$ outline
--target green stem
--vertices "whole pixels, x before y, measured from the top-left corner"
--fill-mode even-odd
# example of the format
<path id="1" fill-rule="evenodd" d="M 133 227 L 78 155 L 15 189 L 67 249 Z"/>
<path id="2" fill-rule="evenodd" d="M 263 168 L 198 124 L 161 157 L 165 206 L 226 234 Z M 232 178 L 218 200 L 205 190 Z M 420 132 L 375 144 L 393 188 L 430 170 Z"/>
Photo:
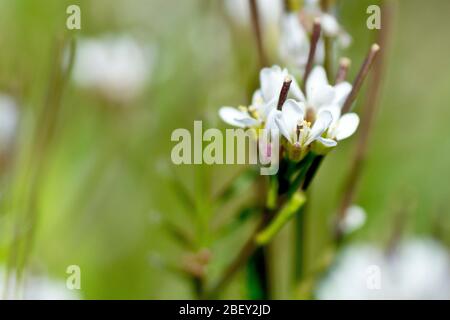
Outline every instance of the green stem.
<path id="1" fill-rule="evenodd" d="M 55 54 L 52 58 L 51 65 L 51 73 L 49 83 L 48 91 L 45 99 L 44 106 L 36 125 L 36 133 L 32 147 L 30 160 L 34 166 L 30 166 L 30 172 L 27 183 L 30 187 L 23 196 L 26 203 L 23 217 L 19 216 L 14 228 L 13 239 L 8 257 L 6 275 L 8 282 L 12 273 L 12 269 L 15 269 L 16 282 L 16 287 L 21 285 L 24 270 L 28 262 L 33 246 L 39 215 L 37 203 L 40 190 L 39 187 L 45 175 L 46 163 L 45 159 L 52 144 L 55 134 L 61 109 L 61 104 L 64 90 L 70 75 L 74 60 L 76 46 L 74 38 L 64 35 L 57 39 L 56 43 Z M 29 227 L 23 239 L 16 239 L 16 237 L 25 222 Z M 69 62 L 65 69 L 63 68 L 64 52 L 68 47 L 70 49 Z M 8 285 L 6 285 L 3 293 L 5 297 L 9 295 L 9 290 Z M 17 292 L 17 287 L 13 289 Z"/>
<path id="2" fill-rule="evenodd" d="M 304 272 L 304 250 L 305 232 L 304 233 L 305 227 L 305 221 L 306 203 L 299 211 L 295 218 L 295 256 L 294 260 L 296 266 L 294 275 L 295 283 L 298 283 L 302 279 Z"/>
<path id="3" fill-rule="evenodd" d="M 295 214 L 303 205 L 306 201 L 306 198 L 303 193 L 297 191 L 292 197 L 284 206 L 269 225 L 265 229 L 258 233 L 255 239 L 258 245 L 265 245 L 273 239 L 273 238 L 280 230 Z"/>

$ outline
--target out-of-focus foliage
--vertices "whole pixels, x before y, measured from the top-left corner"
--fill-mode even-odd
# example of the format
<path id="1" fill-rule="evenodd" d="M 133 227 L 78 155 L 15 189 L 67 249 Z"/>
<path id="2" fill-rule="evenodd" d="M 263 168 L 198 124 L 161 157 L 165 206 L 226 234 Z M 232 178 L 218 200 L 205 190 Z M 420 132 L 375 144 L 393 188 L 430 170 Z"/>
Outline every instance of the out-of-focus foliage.
<path id="1" fill-rule="evenodd" d="M 236 105 L 249 99 L 248 94 L 257 81 L 258 65 L 251 28 L 234 25 L 223 11 L 223 2 L 206 0 L 173 1 L 153 0 L 0 0 L 0 92 L 16 97 L 19 107 L 19 126 L 14 147 L 7 161 L 1 162 L 0 223 L 0 262 L 5 265 L 10 247 L 10 227 L 26 206 L 30 185 L 29 172 L 39 169 L 36 190 L 36 231 L 29 263 L 30 270 L 65 281 L 67 265 L 77 264 L 81 267 L 83 298 L 193 298 L 193 285 L 179 269 L 183 267 L 185 247 L 171 235 L 169 224 L 194 236 L 193 251 L 210 246 L 212 255 L 208 273 L 215 278 L 240 247 L 249 223 L 235 224 L 221 235 L 216 232 L 215 226 L 234 221 L 232 213 L 258 197 L 258 192 L 245 183 L 238 199 L 219 207 L 214 198 L 242 168 L 234 166 L 175 166 L 170 161 L 171 133 L 175 128 L 192 128 L 194 120 L 204 120 L 204 126 L 224 128 L 217 117 L 217 110 L 224 102 Z M 449 214 L 448 191 L 450 152 L 447 123 L 450 116 L 450 62 L 448 58 L 450 42 L 444 40 L 445 30 L 450 30 L 448 1 L 399 0 L 380 108 L 373 134 L 369 153 L 356 202 L 368 212 L 367 224 L 350 239 L 386 243 L 392 234 L 394 222 L 399 215 L 407 217 L 405 235 L 424 234 L 435 236 L 449 246 Z M 126 105 L 117 105 L 92 92 L 80 89 L 70 80 L 64 93 L 52 140 L 42 157 L 44 165 L 38 167 L 32 145 L 39 128 L 46 126 L 48 119 L 41 115 L 46 103 L 57 38 L 65 33 L 66 6 L 78 3 L 82 9 L 82 30 L 71 32 L 78 37 L 94 37 L 109 34 L 129 34 L 155 48 L 155 62 L 142 93 Z M 326 159 L 313 186 L 307 219 L 307 268 L 315 265 L 331 239 L 330 224 L 338 201 L 354 144 L 355 137 L 346 142 Z M 366 28 L 366 7 L 374 1 L 340 0 L 338 10 L 343 26 L 352 34 L 353 44 L 344 54 L 353 60 L 352 79 L 376 33 Z M 240 274 L 223 297 L 244 298 L 244 276 Z M 271 40 L 267 42 L 272 62 L 277 62 Z M 286 291 L 281 285 L 277 296 L 286 297 Z M 19 232 L 28 229 L 28 225 L 20 225 Z"/>

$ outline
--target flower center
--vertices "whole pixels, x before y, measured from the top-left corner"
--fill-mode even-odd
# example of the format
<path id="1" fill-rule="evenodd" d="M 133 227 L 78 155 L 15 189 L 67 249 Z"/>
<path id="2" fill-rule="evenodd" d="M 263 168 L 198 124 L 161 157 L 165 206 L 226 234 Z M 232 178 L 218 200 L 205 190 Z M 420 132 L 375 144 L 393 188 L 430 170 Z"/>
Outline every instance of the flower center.
<path id="1" fill-rule="evenodd" d="M 251 105 L 248 107 L 244 106 L 240 105 L 242 106 L 238 106 L 238 110 L 240 110 L 242 112 L 248 113 L 251 117 L 257 120 L 259 119 L 259 115 L 255 106 Z"/>
<path id="2" fill-rule="evenodd" d="M 297 142 L 299 142 L 306 136 L 302 133 L 305 131 L 305 128 L 308 132 L 311 126 L 311 122 L 310 122 L 306 120 L 300 120 L 302 121 L 298 121 L 296 129 L 296 138 Z"/>

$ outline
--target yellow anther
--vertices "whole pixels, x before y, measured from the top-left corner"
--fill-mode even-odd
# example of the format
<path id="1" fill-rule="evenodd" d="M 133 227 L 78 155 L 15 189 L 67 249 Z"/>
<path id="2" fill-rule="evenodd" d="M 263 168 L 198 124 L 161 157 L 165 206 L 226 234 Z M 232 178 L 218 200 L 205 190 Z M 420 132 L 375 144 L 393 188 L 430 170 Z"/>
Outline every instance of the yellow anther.
<path id="1" fill-rule="evenodd" d="M 248 107 L 248 111 L 251 116 L 256 119 L 259 119 L 259 115 L 257 111 L 257 108 L 254 106 L 252 105 Z"/>

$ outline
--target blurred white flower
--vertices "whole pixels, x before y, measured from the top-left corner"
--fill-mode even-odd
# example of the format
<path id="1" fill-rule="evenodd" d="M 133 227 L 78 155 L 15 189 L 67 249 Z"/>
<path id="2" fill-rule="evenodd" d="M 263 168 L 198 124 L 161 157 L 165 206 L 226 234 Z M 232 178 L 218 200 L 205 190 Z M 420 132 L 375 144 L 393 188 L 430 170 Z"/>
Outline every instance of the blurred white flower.
<path id="1" fill-rule="evenodd" d="M 319 299 L 450 299 L 450 260 L 448 250 L 434 240 L 426 239 L 414 239 L 401 244 L 392 252 L 388 254 L 373 246 L 367 245 L 354 245 L 347 248 L 343 251 L 325 279 L 321 282 L 316 293 Z M 379 287 L 370 286 L 370 277 L 379 276 Z"/>
<path id="2" fill-rule="evenodd" d="M 355 231 L 363 226 L 366 221 L 366 213 L 362 207 L 356 205 L 352 205 L 346 210 L 344 219 L 341 221 L 340 225 L 340 229 L 346 234 L 353 233 L 351 232 Z"/>
<path id="3" fill-rule="evenodd" d="M 2 151 L 9 146 L 14 138 L 16 132 L 18 121 L 19 114 L 18 109 L 16 103 L 12 97 L 6 95 L 0 94 L 0 151 Z"/>
<path id="4" fill-rule="evenodd" d="M 304 16 L 305 23 L 312 24 L 313 19 L 319 17 L 320 19 L 323 32 L 326 36 L 335 38 L 338 40 L 338 44 L 343 48 L 347 48 L 351 43 L 352 40 L 350 35 L 345 31 L 339 23 L 334 15 L 322 11 L 320 5 L 320 1 L 316 0 L 306 0 L 304 4 L 304 8 L 302 12 Z"/>
<path id="5" fill-rule="evenodd" d="M 281 21 L 279 51 L 280 57 L 287 65 L 291 66 L 301 74 L 303 74 L 308 59 L 310 48 L 310 42 L 308 34 L 301 22 L 298 13 L 294 12 L 283 14 Z M 315 62 L 322 65 L 324 58 L 324 44 L 322 39 L 319 39 L 316 50 L 315 58 Z"/>
<path id="6" fill-rule="evenodd" d="M 257 6 L 262 28 L 264 29 L 268 29 L 277 25 L 279 21 L 283 8 L 282 1 L 272 0 L 257 0 Z M 251 22 L 249 0 L 224 0 L 225 9 L 227 14 L 233 21 L 236 24 L 244 26 L 249 26 Z"/>
<path id="7" fill-rule="evenodd" d="M 300 23 L 299 16 L 295 13 L 288 13 L 282 16 L 281 23 L 280 48 L 280 57 L 288 64 L 303 69 L 306 65 L 310 48 L 309 39 L 307 33 Z"/>
<path id="8" fill-rule="evenodd" d="M 30 276 L 25 281 L 24 287 L 19 293 L 19 297 L 14 296 L 12 290 L 7 298 L 7 299 L 11 299 L 40 300 L 77 300 L 81 298 L 78 290 L 69 290 L 66 286 L 65 282 L 61 281 L 58 281 L 41 276 Z M 5 278 L 6 278 L 4 269 L 0 266 L 0 291 L 3 295 Z M 15 275 L 11 274 L 9 281 L 9 288 L 12 289 L 15 287 Z"/>
<path id="9" fill-rule="evenodd" d="M 81 87 L 96 90 L 112 101 L 122 103 L 130 101 L 140 93 L 151 74 L 154 63 L 155 53 L 155 49 L 151 46 L 142 46 L 132 38 L 128 36 L 115 36 L 110 35 L 99 38 L 89 38 L 79 39 L 73 72 L 73 78 L 76 84 Z"/>
<path id="10" fill-rule="evenodd" d="M 323 34 L 329 37 L 337 39 L 338 45 L 343 48 L 347 48 L 351 42 L 351 37 L 339 24 L 336 18 L 331 14 L 322 12 L 319 1 L 305 1 L 303 9 L 299 12 L 290 12 L 283 14 L 281 18 L 280 39 L 279 49 L 280 57 L 287 65 L 291 66 L 302 75 L 308 58 L 310 47 L 310 41 L 308 33 L 312 32 L 313 23 L 316 18 L 320 19 Z M 324 37 L 320 37 L 318 42 L 314 59 L 317 64 L 322 64 L 325 58 Z"/>

